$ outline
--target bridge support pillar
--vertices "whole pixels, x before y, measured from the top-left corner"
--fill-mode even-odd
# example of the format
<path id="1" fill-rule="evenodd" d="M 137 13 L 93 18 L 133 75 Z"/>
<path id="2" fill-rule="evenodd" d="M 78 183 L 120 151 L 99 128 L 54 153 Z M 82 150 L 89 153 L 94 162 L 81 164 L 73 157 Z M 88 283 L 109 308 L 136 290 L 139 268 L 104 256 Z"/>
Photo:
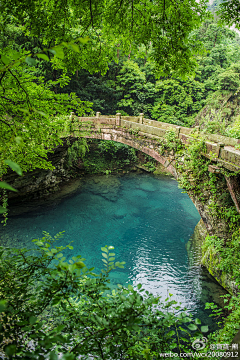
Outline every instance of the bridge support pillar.
<path id="1" fill-rule="evenodd" d="M 239 214 L 240 212 L 240 181 L 239 176 L 228 176 L 230 177 L 225 176 L 225 177 L 230 194 L 238 212 Z"/>
<path id="2" fill-rule="evenodd" d="M 97 112 L 96 114 L 96 118 L 100 118 L 101 112 Z"/>
<path id="3" fill-rule="evenodd" d="M 117 113 L 116 116 L 116 126 L 120 126 L 121 124 L 121 113 Z"/>

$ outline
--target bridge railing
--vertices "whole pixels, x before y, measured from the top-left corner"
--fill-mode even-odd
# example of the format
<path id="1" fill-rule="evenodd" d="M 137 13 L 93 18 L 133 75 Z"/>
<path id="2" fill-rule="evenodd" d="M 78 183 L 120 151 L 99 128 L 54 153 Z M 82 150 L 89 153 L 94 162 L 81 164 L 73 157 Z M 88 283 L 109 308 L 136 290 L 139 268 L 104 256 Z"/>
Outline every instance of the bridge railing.
<path id="1" fill-rule="evenodd" d="M 205 156 L 213 158 L 215 156 L 218 163 L 225 165 L 223 166 L 231 171 L 236 171 L 240 170 L 240 151 L 233 146 L 240 145 L 240 139 L 236 139 L 216 134 L 207 134 L 199 131 L 199 127 L 189 128 L 172 124 L 160 122 L 158 121 L 144 118 L 144 114 L 142 113 L 138 116 L 123 116 L 119 113 L 107 116 L 103 115 L 99 112 L 97 112 L 96 117 L 80 117 L 79 120 L 84 123 L 84 122 L 92 124 L 95 128 L 108 128 L 117 127 L 135 130 L 139 135 L 145 135 L 151 138 L 158 137 L 162 138 L 165 137 L 167 131 L 174 129 L 178 138 L 185 144 L 190 143 L 194 136 L 195 135 L 203 136 L 204 138 L 207 150 Z"/>

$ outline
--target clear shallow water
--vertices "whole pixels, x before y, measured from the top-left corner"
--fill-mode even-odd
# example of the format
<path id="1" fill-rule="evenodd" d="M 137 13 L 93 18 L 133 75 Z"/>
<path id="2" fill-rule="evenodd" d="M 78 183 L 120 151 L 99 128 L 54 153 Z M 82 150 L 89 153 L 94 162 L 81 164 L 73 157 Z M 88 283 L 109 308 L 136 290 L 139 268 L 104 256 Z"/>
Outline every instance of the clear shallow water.
<path id="1" fill-rule="evenodd" d="M 156 295 L 160 295 L 165 299 L 169 293 L 173 294 L 172 298 L 182 303 L 182 307 L 187 307 L 194 315 L 202 319 L 205 325 L 207 321 L 210 326 L 214 326 L 204 310 L 204 303 L 213 301 L 210 292 L 218 295 L 222 293 L 222 288 L 215 282 L 213 278 L 197 265 L 193 266 L 190 264 L 185 246 L 192 234 L 200 216 L 187 194 L 181 193 L 176 181 L 165 176 L 157 177 L 147 174 L 132 174 L 123 176 L 98 176 L 86 178 L 75 192 L 54 205 L 41 207 L 29 213 L 9 219 L 7 227 L 1 230 L 1 242 L 5 245 L 18 247 L 31 246 L 31 240 L 35 238 L 41 238 L 43 229 L 53 236 L 58 232 L 65 231 L 64 237 L 56 246 L 65 245 L 73 240 L 74 251 L 67 251 L 67 258 L 80 254 L 87 259 L 85 264 L 89 267 L 95 266 L 96 272 L 103 268 L 101 257 L 101 247 L 105 245 L 111 245 L 115 246 L 116 260 L 126 262 L 125 268 L 113 271 L 110 275 L 113 284 L 142 283 L 144 288 Z"/>

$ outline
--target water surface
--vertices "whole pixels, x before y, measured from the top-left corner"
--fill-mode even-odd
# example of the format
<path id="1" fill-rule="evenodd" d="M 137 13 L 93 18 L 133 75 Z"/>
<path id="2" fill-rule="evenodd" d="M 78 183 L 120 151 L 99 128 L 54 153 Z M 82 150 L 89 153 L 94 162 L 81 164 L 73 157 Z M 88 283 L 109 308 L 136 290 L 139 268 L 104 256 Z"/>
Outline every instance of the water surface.
<path id="1" fill-rule="evenodd" d="M 115 246 L 116 260 L 126 262 L 125 268 L 113 271 L 110 276 L 113 284 L 124 284 L 131 283 L 135 285 L 142 282 L 144 288 L 156 295 L 160 295 L 164 298 L 173 293 L 172 298 L 182 303 L 182 307 L 187 307 L 194 315 L 213 325 L 204 310 L 204 303 L 212 300 L 213 292 L 219 294 L 223 293 L 221 288 L 211 276 L 198 265 L 194 266 L 190 264 L 185 246 L 194 231 L 196 225 L 200 219 L 198 212 L 187 194 L 183 194 L 179 188 L 176 181 L 167 176 L 157 176 L 146 174 L 131 174 L 123 176 L 97 176 L 85 178 L 77 190 L 72 194 L 49 206 L 43 206 L 29 213 L 9 219 L 7 227 L 1 230 L 2 243 L 11 246 L 21 247 L 25 246 L 30 247 L 32 238 L 41 238 L 43 229 L 53 236 L 60 231 L 65 231 L 64 237 L 57 245 L 66 245 L 73 240 L 74 251 L 67 250 L 67 258 L 79 254 L 86 258 L 86 265 L 90 267 L 95 266 L 95 271 L 100 271 L 103 266 L 101 258 L 101 246 L 110 245 Z"/>

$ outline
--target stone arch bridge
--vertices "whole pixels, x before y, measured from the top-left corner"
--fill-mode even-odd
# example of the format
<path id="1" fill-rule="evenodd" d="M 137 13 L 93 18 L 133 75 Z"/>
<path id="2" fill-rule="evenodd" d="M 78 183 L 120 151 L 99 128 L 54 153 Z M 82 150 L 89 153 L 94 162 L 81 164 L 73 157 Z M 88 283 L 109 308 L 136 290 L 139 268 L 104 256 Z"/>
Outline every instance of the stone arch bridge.
<path id="1" fill-rule="evenodd" d="M 188 144 L 194 141 L 198 141 L 195 135 L 202 135 L 199 131 L 199 127 L 189 128 L 174 125 L 144 118 L 144 113 L 137 116 L 123 116 L 119 113 L 114 116 L 105 116 L 97 112 L 96 117 L 75 117 L 72 112 L 71 117 L 71 134 L 74 136 L 83 136 L 87 138 L 92 138 L 104 140 L 110 140 L 122 143 L 128 145 L 149 155 L 159 162 L 178 180 L 179 176 L 175 166 L 176 162 L 173 150 L 161 154 L 161 142 L 165 137 L 167 132 L 171 130 L 175 132 L 177 138 L 184 144 Z M 229 192 L 238 212 L 240 213 L 240 176 L 235 174 L 240 171 L 240 151 L 234 147 L 240 144 L 240 139 L 236 139 L 214 134 L 203 134 L 207 151 L 201 154 L 212 161 L 207 170 L 213 173 L 220 173 L 223 168 L 229 171 L 232 176 L 225 176 Z M 204 218 L 201 209 L 197 206 L 200 215 Z"/>

